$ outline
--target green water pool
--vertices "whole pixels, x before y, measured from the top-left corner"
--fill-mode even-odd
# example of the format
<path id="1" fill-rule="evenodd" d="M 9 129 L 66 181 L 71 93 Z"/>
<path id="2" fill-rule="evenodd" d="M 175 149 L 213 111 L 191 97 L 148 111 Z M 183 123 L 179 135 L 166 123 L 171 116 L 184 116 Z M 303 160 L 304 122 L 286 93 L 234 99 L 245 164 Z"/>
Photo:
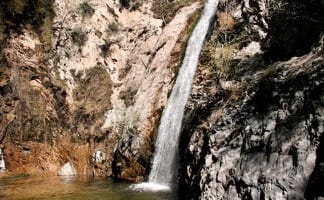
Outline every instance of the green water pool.
<path id="1" fill-rule="evenodd" d="M 102 179 L 98 180 L 90 179 L 83 177 L 39 177 L 18 176 L 14 176 L 0 179 L 0 199 L 55 199 L 67 199 L 78 200 L 88 199 L 127 200 L 179 200 L 177 190 L 169 191 L 156 192 L 144 191 L 134 191 L 129 188 L 130 184 L 124 183 L 117 183 L 110 180 Z"/>

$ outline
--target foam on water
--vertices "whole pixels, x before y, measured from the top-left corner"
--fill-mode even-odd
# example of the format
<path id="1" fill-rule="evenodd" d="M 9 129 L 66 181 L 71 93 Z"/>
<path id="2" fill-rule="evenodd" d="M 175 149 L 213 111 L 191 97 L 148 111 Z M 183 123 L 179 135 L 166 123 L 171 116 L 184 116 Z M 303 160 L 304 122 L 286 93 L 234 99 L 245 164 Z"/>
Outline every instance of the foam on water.
<path id="1" fill-rule="evenodd" d="M 135 184 L 131 185 L 130 188 L 130 189 L 138 191 L 144 191 L 142 190 L 149 191 L 169 191 L 172 189 L 169 186 L 163 185 L 156 183 L 146 182 L 142 182 L 144 183 Z"/>
<path id="2" fill-rule="evenodd" d="M 73 164 L 70 163 L 72 162 L 67 162 L 66 164 L 62 166 L 58 173 L 59 176 L 71 176 L 76 175 L 76 171 L 74 167 L 73 168 Z"/>

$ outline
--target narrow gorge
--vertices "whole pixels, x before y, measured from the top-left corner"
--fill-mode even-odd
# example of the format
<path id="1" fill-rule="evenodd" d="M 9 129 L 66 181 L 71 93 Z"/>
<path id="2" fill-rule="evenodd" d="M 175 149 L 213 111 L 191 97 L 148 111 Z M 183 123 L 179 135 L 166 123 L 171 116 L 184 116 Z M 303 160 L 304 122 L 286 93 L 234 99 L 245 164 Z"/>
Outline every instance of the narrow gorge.
<path id="1" fill-rule="evenodd" d="M 78 0 L 74 1 L 56 0 L 3 0 L 0 6 L 0 198 L 11 199 L 212 199 L 236 200 L 304 199 L 311 200 L 324 198 L 322 187 L 324 180 L 323 138 L 324 122 L 324 66 L 324 2 L 320 0 L 303 1 L 299 0 L 168 0 L 102 0 Z M 144 188 L 129 189 L 130 184 L 161 184 L 165 190 L 153 192 Z"/>

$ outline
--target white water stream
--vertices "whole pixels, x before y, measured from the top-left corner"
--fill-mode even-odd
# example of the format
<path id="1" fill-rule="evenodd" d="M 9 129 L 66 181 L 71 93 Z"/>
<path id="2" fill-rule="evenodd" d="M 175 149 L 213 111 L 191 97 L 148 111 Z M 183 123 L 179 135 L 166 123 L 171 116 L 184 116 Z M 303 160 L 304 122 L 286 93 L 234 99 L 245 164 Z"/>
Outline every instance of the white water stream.
<path id="1" fill-rule="evenodd" d="M 162 190 L 166 190 L 176 183 L 177 169 L 178 146 L 185 106 L 190 93 L 192 83 L 197 66 L 200 53 L 203 43 L 216 14 L 218 4 L 218 0 L 208 0 L 205 5 L 200 18 L 192 33 L 188 42 L 183 62 L 178 74 L 176 81 L 161 118 L 156 145 L 155 146 L 155 153 L 152 170 L 151 170 L 148 183 L 142 183 L 134 186 L 135 189 Z"/>

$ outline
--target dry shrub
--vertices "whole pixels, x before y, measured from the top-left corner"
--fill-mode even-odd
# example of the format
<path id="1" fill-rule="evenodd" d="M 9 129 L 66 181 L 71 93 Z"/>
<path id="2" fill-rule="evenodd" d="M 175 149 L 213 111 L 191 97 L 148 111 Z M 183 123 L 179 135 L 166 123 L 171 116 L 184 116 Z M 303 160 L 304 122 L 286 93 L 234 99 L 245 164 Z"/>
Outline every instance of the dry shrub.
<path id="1" fill-rule="evenodd" d="M 100 128 L 104 122 L 104 115 L 107 110 L 111 109 L 111 104 L 110 97 L 112 93 L 112 82 L 110 76 L 104 68 L 103 66 L 98 65 L 88 70 L 87 69 L 85 77 L 81 78 L 82 74 L 79 74 L 75 77 L 77 85 L 74 90 L 73 94 L 75 102 L 76 107 L 74 113 L 74 124 L 80 134 L 85 133 L 89 134 L 90 131 L 92 135 L 93 134 L 104 134 Z"/>
<path id="2" fill-rule="evenodd" d="M 127 88 L 127 89 L 120 92 L 119 97 L 119 98 L 124 100 L 126 106 L 128 107 L 134 104 L 135 102 L 134 98 L 137 93 L 138 89 L 130 87 Z"/>
<path id="3" fill-rule="evenodd" d="M 84 45 L 88 38 L 87 39 L 87 35 L 84 31 L 83 32 L 81 28 L 77 28 L 79 29 L 76 29 L 71 32 L 71 36 L 72 42 L 78 46 L 80 48 Z"/>
<path id="4" fill-rule="evenodd" d="M 87 17 L 91 17 L 94 13 L 95 11 L 87 1 L 83 1 L 80 5 L 79 3 L 78 9 L 77 7 L 79 13 L 81 14 L 82 18 Z"/>
<path id="5" fill-rule="evenodd" d="M 132 160 L 130 160 L 130 164 L 128 168 L 122 171 L 121 176 L 122 179 L 131 181 L 135 181 L 137 180 L 139 176 L 143 176 L 145 171 L 144 167 L 142 166 L 138 163 Z"/>
<path id="6" fill-rule="evenodd" d="M 132 65 L 130 61 L 128 60 L 126 64 L 119 72 L 119 78 L 118 76 L 119 80 L 120 80 L 124 79 L 130 71 L 132 69 Z"/>
<path id="7" fill-rule="evenodd" d="M 234 29 L 235 23 L 234 18 L 229 14 L 224 12 L 220 12 L 217 14 L 218 22 L 218 26 L 219 24 L 218 30 L 222 32 L 230 32 Z"/>
<path id="8" fill-rule="evenodd" d="M 167 1 L 165 0 L 154 0 L 153 3 L 152 8 L 151 8 L 154 14 L 154 17 L 162 19 L 164 23 L 165 24 L 169 23 L 176 14 L 178 10 L 182 8 L 183 7 L 188 6 L 195 2 L 200 1 L 198 0 L 180 0 L 182 1 L 174 0 Z"/>

